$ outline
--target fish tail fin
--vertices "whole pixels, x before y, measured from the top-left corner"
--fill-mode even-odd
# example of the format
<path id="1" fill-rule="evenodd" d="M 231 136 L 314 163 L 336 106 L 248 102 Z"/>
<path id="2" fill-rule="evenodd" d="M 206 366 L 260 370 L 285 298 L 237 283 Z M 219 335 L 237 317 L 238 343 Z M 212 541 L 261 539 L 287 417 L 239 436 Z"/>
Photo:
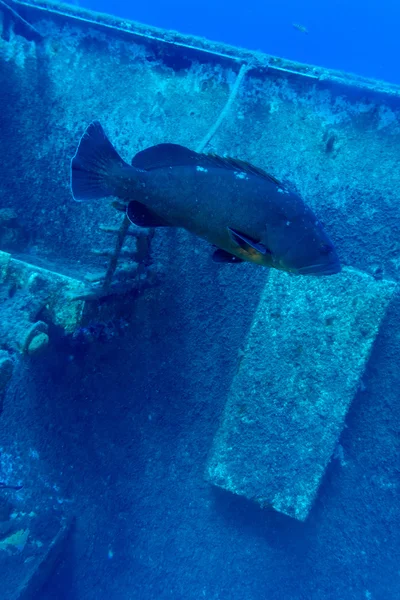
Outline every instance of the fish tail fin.
<path id="1" fill-rule="evenodd" d="M 118 184 L 126 169 L 133 169 L 123 161 L 107 137 L 99 121 L 92 121 L 81 138 L 77 149 L 71 161 L 70 182 L 71 190 L 74 200 L 81 201 L 103 198 L 109 196 L 118 196 Z"/>

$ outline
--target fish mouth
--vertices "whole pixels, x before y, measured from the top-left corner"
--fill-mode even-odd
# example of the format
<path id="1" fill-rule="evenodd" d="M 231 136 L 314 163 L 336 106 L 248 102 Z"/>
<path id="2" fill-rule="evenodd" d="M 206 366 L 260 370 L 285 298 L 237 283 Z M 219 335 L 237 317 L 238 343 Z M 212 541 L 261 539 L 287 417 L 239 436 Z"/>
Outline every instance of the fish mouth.
<path id="1" fill-rule="evenodd" d="M 325 263 L 315 264 L 300 268 L 297 270 L 297 274 L 302 275 L 308 275 L 321 276 L 338 274 L 341 270 L 341 265 L 339 261 L 335 261 L 337 262 L 327 264 Z"/>

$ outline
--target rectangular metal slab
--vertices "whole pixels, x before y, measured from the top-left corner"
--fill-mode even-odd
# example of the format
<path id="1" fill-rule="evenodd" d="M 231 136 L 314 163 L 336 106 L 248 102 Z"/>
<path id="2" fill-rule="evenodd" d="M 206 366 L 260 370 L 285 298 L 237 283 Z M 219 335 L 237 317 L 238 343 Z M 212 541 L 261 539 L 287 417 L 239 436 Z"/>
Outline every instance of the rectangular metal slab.
<path id="1" fill-rule="evenodd" d="M 339 275 L 326 278 L 293 277 L 277 271 L 271 272 L 255 314 L 239 369 L 231 387 L 222 422 L 216 436 L 207 468 L 207 477 L 213 484 L 303 521 L 308 515 L 326 467 L 334 450 L 343 427 L 346 414 L 357 389 L 381 322 L 395 289 L 393 282 L 377 280 L 363 272 L 347 269 Z"/>

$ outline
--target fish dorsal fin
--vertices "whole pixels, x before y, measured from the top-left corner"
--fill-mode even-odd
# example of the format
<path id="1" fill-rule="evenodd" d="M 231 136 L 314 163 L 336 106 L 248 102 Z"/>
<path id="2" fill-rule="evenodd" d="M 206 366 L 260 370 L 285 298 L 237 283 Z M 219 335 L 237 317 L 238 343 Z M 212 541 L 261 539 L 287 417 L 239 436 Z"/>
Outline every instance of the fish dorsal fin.
<path id="1" fill-rule="evenodd" d="M 260 168 L 242 160 L 229 157 L 223 157 L 213 154 L 201 154 L 177 144 L 163 143 L 148 148 L 136 154 L 132 160 L 132 166 L 139 169 L 148 170 L 178 166 L 194 166 L 206 168 L 222 168 L 241 172 L 258 176 L 268 180 L 283 188 L 284 186 L 280 181 Z"/>
<path id="2" fill-rule="evenodd" d="M 177 144 L 163 143 L 148 148 L 136 154 L 133 158 L 131 163 L 133 167 L 145 170 L 151 170 L 159 168 L 190 165 L 199 165 L 199 159 L 201 155 L 183 146 Z"/>
<path id="3" fill-rule="evenodd" d="M 253 165 L 249 162 L 234 158 L 230 157 L 221 157 L 217 155 L 212 154 L 208 154 L 207 157 L 212 160 L 215 166 L 220 166 L 220 167 L 242 172 L 244 173 L 256 175 L 271 181 L 280 187 L 285 187 L 279 180 L 262 169 Z"/>

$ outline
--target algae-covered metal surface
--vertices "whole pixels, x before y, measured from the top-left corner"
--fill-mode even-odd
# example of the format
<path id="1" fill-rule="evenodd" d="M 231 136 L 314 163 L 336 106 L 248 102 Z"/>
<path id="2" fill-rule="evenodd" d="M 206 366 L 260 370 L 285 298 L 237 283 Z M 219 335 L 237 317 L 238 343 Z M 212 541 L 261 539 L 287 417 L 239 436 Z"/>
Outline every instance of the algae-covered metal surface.
<path id="1" fill-rule="evenodd" d="M 181 598 L 389 598 L 399 576 L 397 466 L 399 417 L 397 409 L 400 305 L 393 289 L 399 277 L 400 90 L 396 86 L 210 42 L 55 3 L 11 1 L 0 9 L 0 145 L 1 155 L 0 200 L 1 299 L 7 318 L 1 324 L 0 386 L 4 404 L 0 420 L 0 482 L 24 487 L 16 493 L 10 490 L 0 522 L 0 541 L 20 531 L 9 515 L 33 511 L 41 516 L 54 510 L 77 515 L 74 558 L 68 557 L 41 597 L 50 599 L 62 594 L 86 600 L 102 597 Z M 329 294 L 308 278 L 300 281 L 250 265 L 214 265 L 208 244 L 181 231 L 128 229 L 123 216 L 108 200 L 74 204 L 69 189 L 69 163 L 88 122 L 98 119 L 124 159 L 153 144 L 172 141 L 192 148 L 247 160 L 269 172 L 299 192 L 324 223 L 345 266 L 357 270 L 357 284 L 335 291 L 343 279 L 331 280 Z M 327 426 L 313 431 L 313 462 L 295 464 L 309 497 L 298 521 L 217 489 L 203 478 L 208 454 L 218 441 L 218 428 L 233 420 L 231 391 L 240 381 L 240 395 L 256 383 L 251 372 L 256 363 L 265 381 L 284 365 L 286 379 L 312 388 L 325 402 Z M 321 310 L 328 311 L 332 293 L 342 309 L 338 324 L 351 318 L 351 306 L 358 301 L 363 320 L 376 293 L 377 309 L 368 321 L 368 342 L 343 345 L 351 370 L 350 384 L 342 370 L 334 394 L 343 403 L 339 420 L 324 380 L 318 328 Z M 235 490 L 250 498 L 242 483 L 247 473 L 256 476 L 261 438 L 251 434 L 239 440 L 235 461 Z M 298 517 L 281 459 L 274 483 L 283 502 L 271 501 L 263 474 L 255 495 L 282 511 Z M 273 305 L 290 316 L 272 328 L 259 317 Z M 302 337 L 316 344 L 294 358 L 278 355 Z M 275 407 L 265 385 L 247 411 Z M 269 366 L 262 348 L 274 331 L 280 343 Z M 279 441 L 269 430 L 272 451 L 278 455 L 291 432 L 289 427 Z M 332 372 L 343 367 L 332 343 L 326 340 Z M 307 286 L 321 291 L 313 305 L 315 324 L 307 306 Z M 278 412 L 290 401 L 289 387 L 281 385 Z M 291 457 L 301 456 L 303 438 L 296 435 Z M 331 460 L 333 438 L 339 436 L 348 409 L 344 430 Z M 302 298 L 303 323 L 293 316 Z M 312 416 L 304 402 L 304 428 Z M 32 551 L 32 539 L 27 537 L 26 551 Z M 239 397 L 235 407 L 251 402 Z M 224 429 L 229 440 L 236 430 Z"/>
<path id="2" fill-rule="evenodd" d="M 290 516 L 303 520 L 307 517 L 328 463 L 337 446 L 347 412 L 361 379 L 375 338 L 395 288 L 393 283 L 378 281 L 368 275 L 349 269 L 336 277 L 310 280 L 294 278 L 277 273 L 271 274 L 255 314 L 238 372 L 232 384 L 220 429 L 217 433 L 207 469 L 208 478 L 215 484 L 256 502 L 263 507 L 270 506 Z"/>
<path id="3" fill-rule="evenodd" d="M 5 153 L 4 172 L 10 174 L 1 181 L 1 192 L 6 204 L 24 215 L 24 225 L 33 231 L 35 249 L 40 255 L 61 254 L 72 261 L 89 261 L 91 245 L 105 243 L 97 226 L 102 220 L 116 222 L 118 217 L 106 202 L 96 203 L 84 208 L 71 203 L 68 187 L 69 159 L 85 126 L 94 116 L 101 121 L 123 156 L 128 160 L 137 151 L 156 142 L 168 140 L 196 148 L 218 118 L 227 101 L 242 62 L 251 67 L 244 77 L 234 103 L 208 146 L 209 150 L 241 157 L 271 171 L 279 178 L 290 181 L 329 225 L 332 236 L 340 246 L 343 262 L 371 271 L 385 264 L 385 274 L 392 276 L 398 271 L 395 235 L 390 243 L 390 233 L 395 233 L 396 197 L 398 186 L 396 143 L 398 131 L 398 88 L 366 81 L 319 69 L 310 69 L 284 62 L 277 68 L 272 59 L 238 51 L 232 59 L 218 57 L 224 48 L 210 47 L 207 52 L 155 41 L 141 35 L 124 35 L 117 29 L 60 17 L 59 10 L 50 19 L 46 10 L 23 7 L 24 13 L 45 37 L 39 45 L 16 35 L 2 42 L 2 143 L 14 151 Z M 30 139 L 29 149 L 14 138 Z M 54 199 L 43 207 L 43 195 Z"/>

